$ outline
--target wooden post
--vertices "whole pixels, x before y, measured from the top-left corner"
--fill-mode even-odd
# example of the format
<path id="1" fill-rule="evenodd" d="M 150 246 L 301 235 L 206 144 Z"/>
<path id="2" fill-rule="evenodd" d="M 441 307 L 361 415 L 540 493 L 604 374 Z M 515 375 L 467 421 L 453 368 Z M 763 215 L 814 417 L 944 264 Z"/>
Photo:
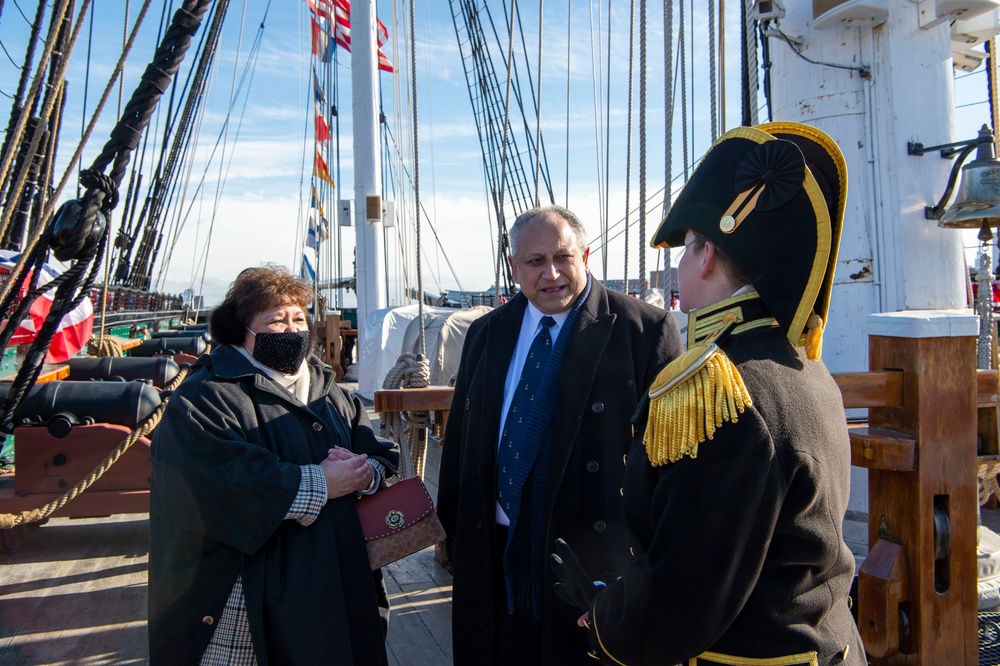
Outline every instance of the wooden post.
<path id="1" fill-rule="evenodd" d="M 871 371 L 895 370 L 902 372 L 902 405 L 870 408 L 869 426 L 915 446 L 913 464 L 896 466 L 874 464 L 869 466 L 869 552 L 885 552 L 886 558 L 866 560 L 859 573 L 859 628 L 875 664 L 978 664 L 976 539 L 977 533 L 976 440 L 977 404 L 976 341 L 979 320 L 965 311 L 915 311 L 869 315 L 869 350 Z M 873 591 L 882 589 L 897 599 L 893 604 L 872 597 Z M 891 562 L 898 557 L 905 562 L 904 573 Z"/>
<path id="2" fill-rule="evenodd" d="M 344 369 L 341 363 L 342 340 L 341 335 L 341 319 L 339 314 L 326 314 L 324 322 L 324 361 L 332 367 L 335 373 L 335 376 L 338 381 L 342 378 Z"/>

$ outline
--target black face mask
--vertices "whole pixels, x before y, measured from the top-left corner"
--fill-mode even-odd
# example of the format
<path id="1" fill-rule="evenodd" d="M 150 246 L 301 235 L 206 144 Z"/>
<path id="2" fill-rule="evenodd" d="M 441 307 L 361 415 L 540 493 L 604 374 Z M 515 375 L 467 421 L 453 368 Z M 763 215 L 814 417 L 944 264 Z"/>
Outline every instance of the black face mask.
<path id="1" fill-rule="evenodd" d="M 254 349 L 252 355 L 259 363 L 287 375 L 298 371 L 308 352 L 310 339 L 308 331 L 277 333 L 256 333 L 250 331 L 255 337 Z"/>

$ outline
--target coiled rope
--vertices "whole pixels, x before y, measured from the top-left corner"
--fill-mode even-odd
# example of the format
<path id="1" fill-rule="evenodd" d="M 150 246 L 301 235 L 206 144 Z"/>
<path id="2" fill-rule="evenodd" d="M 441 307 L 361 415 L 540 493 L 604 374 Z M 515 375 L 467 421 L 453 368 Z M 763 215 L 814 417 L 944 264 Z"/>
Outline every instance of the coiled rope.
<path id="1" fill-rule="evenodd" d="M 379 412 L 380 435 L 400 444 L 400 463 L 399 474 L 403 479 L 415 476 L 423 477 L 426 455 L 427 440 L 425 431 L 430 425 L 430 414 L 426 411 L 407 411 L 405 412 Z M 405 353 L 400 355 L 394 367 L 388 372 L 383 384 L 384 389 L 407 388 L 426 388 L 429 384 L 429 361 L 421 354 Z"/>
<path id="2" fill-rule="evenodd" d="M 99 335 L 91 338 L 87 345 L 88 354 L 100 357 L 120 357 L 124 356 L 124 352 L 121 340 L 113 336 L 105 335 Z"/>
<path id="3" fill-rule="evenodd" d="M 89 488 L 138 440 L 151 434 L 161 421 L 163 413 L 169 401 L 168 397 L 140 424 L 85 477 L 59 498 L 39 508 L 24 511 L 14 514 L 0 514 L 0 529 L 11 529 L 18 526 L 45 520 Z M 171 391 L 185 379 L 191 369 L 185 365 L 164 391 Z"/>

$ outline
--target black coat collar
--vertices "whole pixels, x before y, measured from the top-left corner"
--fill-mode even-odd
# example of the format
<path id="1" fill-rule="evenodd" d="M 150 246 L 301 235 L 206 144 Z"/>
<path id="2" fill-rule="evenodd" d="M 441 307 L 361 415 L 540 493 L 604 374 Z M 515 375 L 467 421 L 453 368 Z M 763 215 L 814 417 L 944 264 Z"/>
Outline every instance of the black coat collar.
<path id="1" fill-rule="evenodd" d="M 756 291 L 749 291 L 719 301 L 691 312 L 688 321 L 688 347 L 703 341 L 712 341 L 728 328 L 731 328 L 730 335 L 735 335 L 758 328 L 778 326 L 777 322 Z"/>

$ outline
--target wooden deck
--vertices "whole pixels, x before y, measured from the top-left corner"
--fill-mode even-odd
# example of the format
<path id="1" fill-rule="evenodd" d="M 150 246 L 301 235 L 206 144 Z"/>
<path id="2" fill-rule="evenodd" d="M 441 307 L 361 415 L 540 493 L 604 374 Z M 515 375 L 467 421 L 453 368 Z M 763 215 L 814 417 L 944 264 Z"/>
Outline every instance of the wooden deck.
<path id="1" fill-rule="evenodd" d="M 14 553 L 0 555 L 0 665 L 143 664 L 148 662 L 146 631 L 148 539 L 148 515 L 124 514 L 103 518 L 81 519 L 53 519 L 43 526 L 26 529 Z M 434 561 L 432 548 L 383 568 L 392 605 L 387 646 L 390 665 L 451 664 L 451 576 Z M 430 440 L 425 475 L 427 486 L 435 497 L 440 456 L 437 442 Z"/>

